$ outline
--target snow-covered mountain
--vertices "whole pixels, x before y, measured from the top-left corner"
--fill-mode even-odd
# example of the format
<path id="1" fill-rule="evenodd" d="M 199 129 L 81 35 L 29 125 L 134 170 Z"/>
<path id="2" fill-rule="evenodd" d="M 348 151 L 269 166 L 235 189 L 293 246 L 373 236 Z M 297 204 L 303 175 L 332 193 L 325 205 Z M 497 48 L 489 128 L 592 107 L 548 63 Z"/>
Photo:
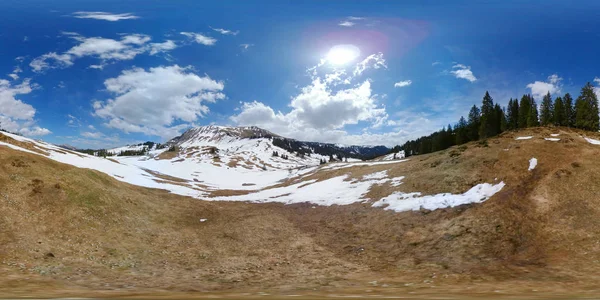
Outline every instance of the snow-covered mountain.
<path id="1" fill-rule="evenodd" d="M 286 169 L 317 165 L 323 160 L 329 161 L 330 156 L 317 153 L 308 148 L 297 151 L 293 150 L 289 147 L 283 147 L 275 145 L 279 141 L 286 139 L 268 131 L 257 127 L 231 127 L 210 125 L 192 128 L 185 132 L 180 136 L 174 138 L 166 143 L 171 150 L 171 154 L 168 150 L 154 151 L 149 152 L 159 158 L 177 156 L 184 160 L 192 159 L 196 162 L 203 162 L 233 168 L 260 169 Z"/>
<path id="2" fill-rule="evenodd" d="M 166 143 L 170 146 L 176 146 L 185 153 L 190 153 L 190 149 L 194 156 L 210 154 L 214 157 L 236 157 L 236 160 L 252 161 L 252 165 L 258 162 L 261 166 L 270 165 L 276 166 L 295 165 L 316 165 L 322 160 L 329 161 L 332 157 L 336 160 L 356 160 L 373 158 L 388 153 L 389 149 L 383 146 L 370 147 L 364 146 L 343 146 L 327 143 L 307 142 L 286 138 L 255 126 L 245 127 L 231 127 L 210 125 L 192 128 Z"/>

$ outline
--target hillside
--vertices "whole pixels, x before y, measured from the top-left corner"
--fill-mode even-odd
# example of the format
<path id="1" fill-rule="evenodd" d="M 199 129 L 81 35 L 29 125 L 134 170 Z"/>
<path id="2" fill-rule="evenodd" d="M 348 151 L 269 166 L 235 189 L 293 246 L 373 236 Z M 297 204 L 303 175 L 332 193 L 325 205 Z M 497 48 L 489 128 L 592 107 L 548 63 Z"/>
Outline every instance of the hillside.
<path id="1" fill-rule="evenodd" d="M 201 170 L 188 170 L 190 178 L 167 174 L 169 164 L 181 169 L 194 164 L 167 159 L 122 158 L 117 161 L 84 155 L 8 134 L 0 136 L 0 295 L 85 295 L 89 296 L 151 293 L 228 292 L 323 295 L 333 293 L 395 295 L 409 293 L 428 295 L 476 293 L 498 295 L 568 293 L 572 296 L 593 294 L 598 288 L 600 196 L 600 134 L 562 128 L 533 128 L 516 132 L 506 132 L 483 143 L 473 142 L 434 153 L 396 160 L 330 164 L 291 171 L 217 167 Z"/>

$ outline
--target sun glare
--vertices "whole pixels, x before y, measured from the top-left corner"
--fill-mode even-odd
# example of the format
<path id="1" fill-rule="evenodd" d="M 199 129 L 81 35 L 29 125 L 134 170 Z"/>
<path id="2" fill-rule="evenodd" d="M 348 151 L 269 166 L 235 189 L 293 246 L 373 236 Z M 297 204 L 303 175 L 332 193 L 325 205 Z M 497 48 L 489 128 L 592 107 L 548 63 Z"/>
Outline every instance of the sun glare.
<path id="1" fill-rule="evenodd" d="M 360 55 L 360 49 L 353 45 L 348 44 L 344 45 L 337 45 L 331 48 L 326 56 L 326 60 L 330 63 L 334 65 L 343 65 L 353 61 Z"/>

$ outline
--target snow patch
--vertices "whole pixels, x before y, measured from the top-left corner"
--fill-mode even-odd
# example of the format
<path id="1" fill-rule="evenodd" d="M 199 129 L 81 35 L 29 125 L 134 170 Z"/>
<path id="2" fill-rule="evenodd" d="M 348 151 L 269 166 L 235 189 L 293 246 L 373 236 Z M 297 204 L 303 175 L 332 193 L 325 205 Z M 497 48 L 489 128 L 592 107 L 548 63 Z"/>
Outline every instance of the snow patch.
<path id="1" fill-rule="evenodd" d="M 531 158 L 529 161 L 529 166 L 528 171 L 532 171 L 536 167 L 538 162 L 536 158 Z"/>
<path id="2" fill-rule="evenodd" d="M 560 138 L 545 138 L 545 140 L 550 141 L 555 141 L 553 142 L 560 141 Z"/>
<path id="3" fill-rule="evenodd" d="M 421 193 L 408 193 L 396 192 L 391 195 L 373 203 L 373 207 L 385 207 L 386 210 L 392 210 L 397 212 L 412 211 L 423 209 L 433 210 L 442 208 L 453 207 L 466 204 L 475 203 L 480 203 L 485 201 L 498 192 L 505 186 L 504 181 L 497 184 L 482 183 L 475 186 L 468 191 L 462 194 L 458 194 L 444 193 L 435 195 L 421 196 Z"/>
<path id="4" fill-rule="evenodd" d="M 587 137 L 585 138 L 584 139 L 591 144 L 596 145 L 600 145 L 600 140 L 599 140 L 588 138 Z"/>
<path id="5" fill-rule="evenodd" d="M 560 135 L 561 134 L 551 134 L 552 137 L 556 137 Z"/>
<path id="6" fill-rule="evenodd" d="M 516 140 L 526 140 L 531 139 L 534 137 L 532 136 L 524 136 L 522 137 L 518 137 L 514 139 Z"/>

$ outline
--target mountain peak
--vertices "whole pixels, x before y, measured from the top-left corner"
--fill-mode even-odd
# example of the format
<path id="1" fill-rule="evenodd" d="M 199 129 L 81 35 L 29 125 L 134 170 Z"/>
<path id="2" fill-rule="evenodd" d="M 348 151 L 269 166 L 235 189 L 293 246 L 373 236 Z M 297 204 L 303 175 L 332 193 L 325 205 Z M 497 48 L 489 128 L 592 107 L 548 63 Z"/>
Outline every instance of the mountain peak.
<path id="1" fill-rule="evenodd" d="M 191 143 L 201 141 L 208 141 L 215 142 L 230 141 L 236 139 L 247 139 L 266 138 L 279 137 L 279 136 L 267 130 L 254 126 L 233 127 L 231 126 L 208 125 L 204 126 L 200 126 L 191 128 L 179 136 L 168 142 L 179 145 L 185 143 Z"/>

